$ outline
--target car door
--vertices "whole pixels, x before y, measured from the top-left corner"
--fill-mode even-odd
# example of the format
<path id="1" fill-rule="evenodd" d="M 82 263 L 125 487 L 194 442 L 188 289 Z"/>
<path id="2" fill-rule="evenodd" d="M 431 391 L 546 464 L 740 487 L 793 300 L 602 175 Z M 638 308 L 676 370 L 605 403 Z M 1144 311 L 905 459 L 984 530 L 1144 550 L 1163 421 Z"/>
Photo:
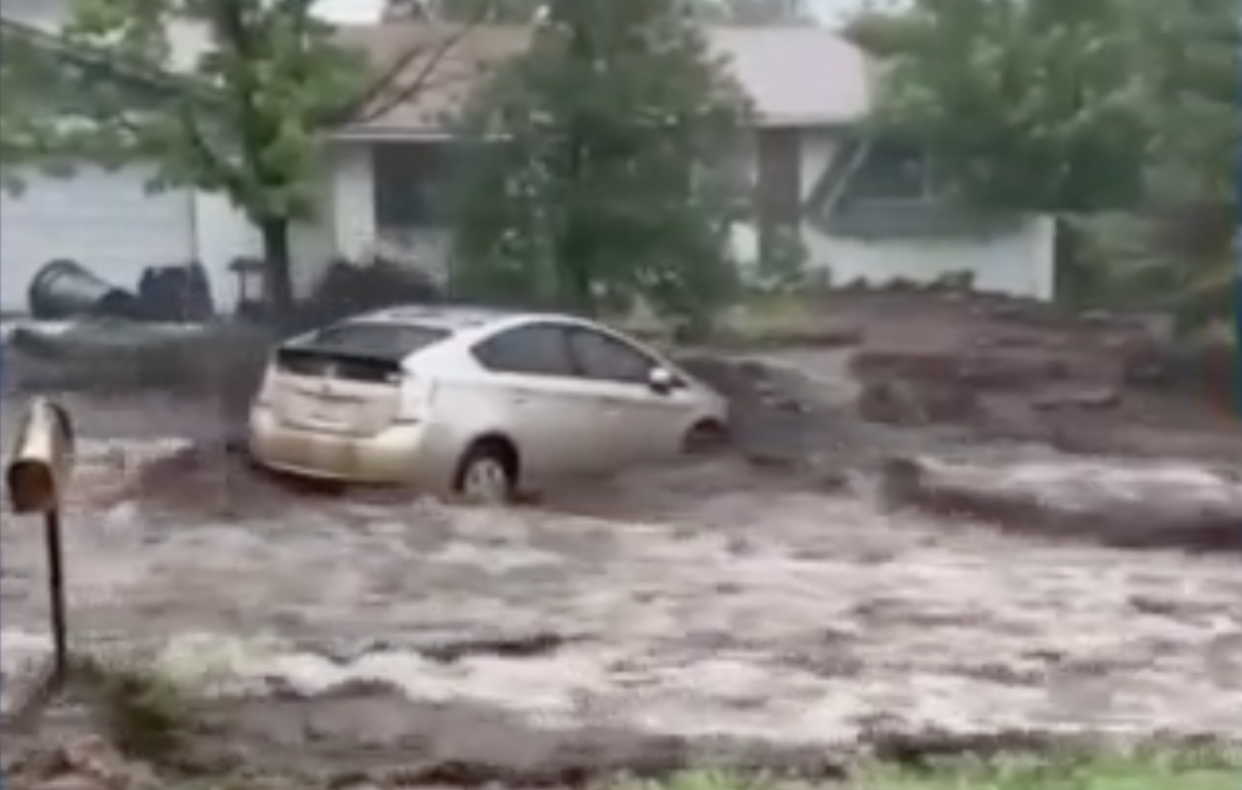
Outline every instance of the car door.
<path id="1" fill-rule="evenodd" d="M 613 457 L 620 463 L 635 463 L 676 454 L 681 445 L 683 432 L 690 417 L 685 390 L 676 388 L 659 393 L 651 387 L 651 371 L 662 366 L 661 361 L 616 335 L 584 326 L 569 329 L 569 350 L 584 387 L 588 387 L 608 425 L 608 432 L 614 436 Z"/>
<path id="2" fill-rule="evenodd" d="M 563 326 L 547 323 L 533 323 L 500 332 L 476 345 L 472 350 L 475 361 L 488 372 L 484 381 L 490 403 L 494 404 L 495 424 L 486 428 L 502 432 L 516 444 L 521 458 L 523 482 L 527 482 L 579 472 L 589 472 L 595 464 L 592 454 L 593 445 L 594 415 L 589 402 L 582 394 L 579 380 L 568 350 L 568 334 Z"/>

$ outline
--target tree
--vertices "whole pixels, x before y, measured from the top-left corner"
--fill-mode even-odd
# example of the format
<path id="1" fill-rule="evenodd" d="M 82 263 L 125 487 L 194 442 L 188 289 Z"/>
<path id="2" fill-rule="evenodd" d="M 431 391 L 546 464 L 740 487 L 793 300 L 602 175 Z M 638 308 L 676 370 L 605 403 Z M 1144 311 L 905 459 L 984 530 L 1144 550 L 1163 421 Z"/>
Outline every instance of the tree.
<path id="1" fill-rule="evenodd" d="M 463 34 L 401 53 L 383 74 L 371 75 L 361 53 L 342 46 L 332 28 L 311 14 L 312 0 L 72 0 L 70 17 L 54 47 L 38 41 L 13 58 L 4 46 L 3 150 L 8 168 L 54 160 L 116 163 L 135 159 L 156 163 L 160 172 L 154 188 L 182 186 L 226 194 L 260 231 L 266 265 L 266 290 L 274 316 L 285 317 L 293 303 L 289 230 L 295 221 L 313 219 L 318 200 L 317 181 L 326 133 L 342 122 L 377 116 L 417 93 L 425 84 L 393 84 L 393 76 L 418 58 L 433 65 Z M 30 114 L 51 81 L 64 91 L 67 59 L 80 64 L 85 57 L 113 75 L 122 71 L 132 79 L 99 79 L 94 68 L 73 72 L 90 80 L 87 88 L 72 91 L 75 124 L 65 124 L 61 106 Z M 203 54 L 187 64 L 173 62 L 186 54 L 171 31 L 201 30 L 206 43 Z M 135 83 L 160 85 L 151 95 L 135 100 Z M 420 77 L 429 81 L 435 68 L 427 67 Z M 42 57 L 26 57 L 37 49 Z"/>
<path id="2" fill-rule="evenodd" d="M 1126 19 L 1127 0 L 1071 3 L 1066 0 L 917 0 L 882 26 L 876 12 L 855 23 L 855 37 L 887 35 L 894 51 L 887 52 L 877 122 L 888 134 L 914 136 L 934 155 L 937 166 L 963 195 L 994 207 L 1062 210 L 1128 205 L 1138 197 L 1139 182 L 1134 164 L 1144 156 L 1144 141 L 1133 133 L 1146 111 L 1135 69 L 1143 54 Z"/>
<path id="3" fill-rule="evenodd" d="M 1234 0 L 1103 0 L 1079 4 L 1066 0 L 916 0 L 899 11 L 869 10 L 852 21 L 849 34 L 884 61 L 875 133 L 916 138 L 926 149 L 939 180 L 956 198 L 986 208 L 1046 212 L 1067 219 L 1068 234 L 1094 248 L 1128 246 L 1128 274 L 1150 274 L 1153 267 L 1136 265 L 1135 246 L 1150 260 L 1161 260 L 1159 280 L 1180 282 L 1183 294 L 1191 281 L 1221 283 L 1224 260 L 1232 267 L 1234 220 L 1231 173 L 1219 164 L 1232 158 L 1238 137 L 1236 54 L 1242 42 Z"/>
<path id="4" fill-rule="evenodd" d="M 735 275 L 725 252 L 725 239 L 735 195 L 720 164 L 737 157 L 746 119 L 746 102 L 722 66 L 708 54 L 706 42 L 696 22 L 668 0 L 550 0 L 545 21 L 536 28 L 528 51 L 478 91 L 465 125 L 474 142 L 457 207 L 456 265 L 461 286 L 475 293 L 511 295 L 590 311 L 626 305 L 636 298 L 689 324 L 704 320 Z"/>
<path id="5" fill-rule="evenodd" d="M 35 119 L 39 110 L 38 103 L 32 100 L 42 91 L 23 90 L 24 86 L 46 81 L 47 75 L 40 69 L 42 61 L 23 31 L 5 22 L 0 29 L 0 91 L 4 95 L 3 110 L 0 116 L 0 181 L 6 190 L 15 191 L 21 188 L 19 161 L 28 166 L 38 166 L 42 162 L 43 147 Z"/>

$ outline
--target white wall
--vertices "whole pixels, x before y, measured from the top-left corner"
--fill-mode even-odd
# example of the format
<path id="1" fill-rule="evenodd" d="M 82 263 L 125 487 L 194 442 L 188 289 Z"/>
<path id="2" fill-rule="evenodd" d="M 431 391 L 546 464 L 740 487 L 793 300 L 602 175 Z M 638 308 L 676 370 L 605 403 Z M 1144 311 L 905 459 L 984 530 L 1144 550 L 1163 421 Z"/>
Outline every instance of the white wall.
<path id="1" fill-rule="evenodd" d="M 1055 277 L 1053 240 L 1054 224 L 1050 218 L 1033 215 L 1022 219 L 1016 227 L 996 232 L 950 238 L 921 238 L 867 239 L 831 236 L 808 222 L 803 226 L 809 266 L 829 269 L 836 284 L 858 281 L 880 284 L 900 278 L 915 281 L 930 280 L 944 274 L 965 271 L 974 272 L 975 287 L 982 290 L 1051 299 L 1054 295 Z M 804 135 L 803 143 L 802 182 L 805 200 L 838 148 L 831 132 Z"/>
<path id="2" fill-rule="evenodd" d="M 327 187 L 330 213 L 334 227 L 333 241 L 340 253 L 348 257 L 358 257 L 376 238 L 376 229 L 374 205 L 374 176 L 370 147 L 367 143 L 349 142 L 336 142 L 330 148 L 330 175 Z"/>
<path id="3" fill-rule="evenodd" d="M 967 271 L 973 272 L 976 289 L 1049 299 L 1055 295 L 1054 221 L 1049 217 L 1031 215 L 996 233 L 944 238 L 924 237 L 869 239 L 829 235 L 813 223 L 804 221 L 802 232 L 810 269 L 829 270 L 832 281 L 838 284 L 861 281 L 880 285 L 894 280 L 927 281 L 945 274 Z M 833 133 L 826 131 L 820 134 L 806 134 L 803 141 L 801 179 L 805 201 L 838 149 Z M 753 226 L 738 226 L 733 233 L 733 251 L 744 266 L 753 266 L 759 253 L 758 232 Z"/>
<path id="4" fill-rule="evenodd" d="M 326 160 L 318 190 L 321 200 L 315 221 L 295 225 L 291 230 L 291 252 L 295 265 L 293 274 L 295 292 L 304 295 L 312 288 L 328 260 L 336 255 L 356 256 L 373 237 L 373 219 L 368 210 L 370 205 L 370 168 L 361 173 L 356 146 L 334 146 L 325 153 Z M 213 283 L 220 282 L 216 300 L 222 305 L 232 305 L 236 299 L 236 278 L 217 276 L 237 257 L 262 255 L 262 244 L 258 231 L 240 211 L 225 196 L 199 192 L 195 199 L 195 246 L 199 259 L 213 274 Z"/>

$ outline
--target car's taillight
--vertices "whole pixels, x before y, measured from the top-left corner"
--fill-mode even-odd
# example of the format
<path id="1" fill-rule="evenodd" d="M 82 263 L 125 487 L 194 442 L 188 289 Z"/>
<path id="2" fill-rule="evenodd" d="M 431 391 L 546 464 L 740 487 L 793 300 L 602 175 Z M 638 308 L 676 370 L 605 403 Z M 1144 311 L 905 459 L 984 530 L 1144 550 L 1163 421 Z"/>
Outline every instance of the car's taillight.
<path id="1" fill-rule="evenodd" d="M 418 422 L 426 419 L 431 403 L 434 392 L 434 385 L 427 381 L 421 380 L 407 372 L 403 372 L 400 380 L 398 394 L 398 409 L 395 421 L 399 423 L 407 423 Z"/>

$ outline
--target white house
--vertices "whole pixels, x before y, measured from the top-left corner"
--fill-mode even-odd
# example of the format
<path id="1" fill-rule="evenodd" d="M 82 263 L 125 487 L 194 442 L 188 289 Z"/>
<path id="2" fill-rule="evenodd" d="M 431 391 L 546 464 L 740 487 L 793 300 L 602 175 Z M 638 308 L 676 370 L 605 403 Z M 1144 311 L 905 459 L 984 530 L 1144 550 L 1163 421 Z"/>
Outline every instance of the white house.
<path id="1" fill-rule="evenodd" d="M 834 281 L 926 280 L 947 272 L 971 271 L 979 288 L 1046 297 L 1053 292 L 1052 222 L 1037 216 L 985 216 L 960 211 L 937 199 L 915 154 L 867 140 L 857 130 L 871 106 L 871 74 L 863 52 L 831 31 L 819 28 L 726 28 L 710 30 L 712 46 L 727 59 L 755 107 L 754 145 L 736 165 L 755 184 L 757 224 L 799 227 L 812 266 L 831 269 Z M 463 37 L 425 24 L 394 22 L 341 28 L 342 39 L 363 48 L 392 82 L 365 118 L 338 130 L 326 144 L 323 201 L 319 223 L 296 234 L 300 284 L 310 284 L 317 266 L 334 253 L 353 255 L 379 238 L 408 247 L 426 261 L 444 260 L 447 234 L 435 206 L 452 139 L 444 122 L 479 75 L 522 49 L 529 34 L 515 28 L 478 28 Z M 210 271 L 219 303 L 230 304 L 235 295 L 227 266 L 237 255 L 257 253 L 257 235 L 223 197 L 182 190 L 150 195 L 145 188 L 152 168 L 135 165 L 111 173 L 83 166 L 69 179 L 31 174 L 21 195 L 5 195 L 0 210 L 0 307 L 7 312 L 24 311 L 26 284 L 46 261 L 63 257 L 78 260 L 119 285 L 132 285 L 146 265 L 199 259 Z M 56 3 L 6 0 L 2 14 L 53 32 L 57 26 Z M 453 44 L 437 61 L 435 77 L 411 99 L 401 98 L 401 87 L 425 71 L 419 58 L 392 69 L 413 46 L 437 54 L 450 40 Z M 187 26 L 173 35 L 181 64 L 202 53 L 207 41 L 200 30 Z"/>

